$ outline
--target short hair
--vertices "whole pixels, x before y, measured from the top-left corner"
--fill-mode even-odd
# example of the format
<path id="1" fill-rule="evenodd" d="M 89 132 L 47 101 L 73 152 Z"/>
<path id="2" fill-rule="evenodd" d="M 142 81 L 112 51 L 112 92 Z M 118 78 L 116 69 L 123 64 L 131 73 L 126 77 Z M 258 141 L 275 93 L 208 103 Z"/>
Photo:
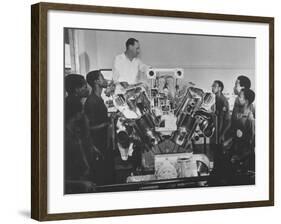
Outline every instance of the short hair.
<path id="1" fill-rule="evenodd" d="M 98 80 L 99 77 L 101 73 L 100 74 L 100 70 L 94 70 L 92 71 L 91 71 L 87 74 L 86 79 L 89 85 L 93 88 L 95 84 L 95 81 Z"/>
<path id="2" fill-rule="evenodd" d="M 120 145 L 125 148 L 128 148 L 130 144 L 130 138 L 127 132 L 125 131 L 120 131 L 117 135 L 117 139 Z"/>
<path id="3" fill-rule="evenodd" d="M 223 91 L 224 87 L 224 86 L 223 82 L 219 80 L 215 80 L 214 83 L 217 83 L 220 88 L 221 88 L 221 93 Z"/>
<path id="4" fill-rule="evenodd" d="M 81 88 L 85 83 L 85 80 L 83 76 L 79 74 L 70 74 L 65 77 L 65 88 L 66 92 L 70 95 L 74 93 L 77 88 Z"/>
<path id="5" fill-rule="evenodd" d="M 134 42 L 140 42 L 136 39 L 134 38 L 129 38 L 126 42 L 125 46 L 126 44 L 126 49 L 128 49 L 131 44 L 132 46 L 136 43 Z"/>
<path id="6" fill-rule="evenodd" d="M 253 90 L 249 89 L 244 89 L 240 90 L 244 93 L 244 95 L 245 100 L 248 100 L 249 104 L 252 104 L 254 102 L 255 98 L 255 92 Z"/>
<path id="7" fill-rule="evenodd" d="M 240 83 L 240 86 L 245 88 L 246 89 L 250 89 L 251 85 L 251 82 L 249 78 L 243 75 L 240 76 L 236 79 L 238 79 Z"/>

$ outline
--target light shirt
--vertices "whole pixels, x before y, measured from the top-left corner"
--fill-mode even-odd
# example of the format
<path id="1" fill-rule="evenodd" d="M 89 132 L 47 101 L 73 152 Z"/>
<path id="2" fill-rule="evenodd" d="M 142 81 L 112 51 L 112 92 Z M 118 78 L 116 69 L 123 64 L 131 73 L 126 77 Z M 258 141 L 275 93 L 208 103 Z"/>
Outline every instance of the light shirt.
<path id="1" fill-rule="evenodd" d="M 146 72 L 147 66 L 138 58 L 133 58 L 132 62 L 124 53 L 121 54 L 116 56 L 114 60 L 113 67 L 113 81 L 116 82 L 128 82 L 128 84 L 133 84 L 137 83 L 138 79 L 139 72 Z"/>

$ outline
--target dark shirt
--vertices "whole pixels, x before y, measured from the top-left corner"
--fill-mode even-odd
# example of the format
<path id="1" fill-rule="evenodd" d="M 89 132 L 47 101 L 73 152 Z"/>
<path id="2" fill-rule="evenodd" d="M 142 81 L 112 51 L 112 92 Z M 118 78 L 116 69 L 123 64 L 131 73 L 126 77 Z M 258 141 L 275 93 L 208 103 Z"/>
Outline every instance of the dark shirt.
<path id="1" fill-rule="evenodd" d="M 108 122 L 108 114 L 107 107 L 106 107 L 102 98 L 97 96 L 96 94 L 92 93 L 93 94 L 89 95 L 85 103 L 84 108 L 85 114 L 86 114 L 88 118 L 90 123 L 90 127 L 96 126 L 106 122 Z M 91 135 L 93 143 L 100 151 L 104 151 L 106 150 L 107 142 L 106 144 L 107 138 L 107 127 L 104 127 L 97 130 L 91 130 Z"/>
<path id="2" fill-rule="evenodd" d="M 91 130 L 91 135 L 92 143 L 100 150 L 103 155 L 103 159 L 96 160 L 92 165 L 92 167 L 94 174 L 94 178 L 97 185 L 112 184 L 113 182 L 114 176 L 112 152 L 107 143 L 108 131 L 108 126 L 106 126 L 95 130 Z M 96 94 L 92 93 L 87 99 L 84 106 L 84 111 L 88 118 L 91 127 L 96 126 L 109 121 L 107 107 L 106 107 L 102 98 L 97 96 Z"/>
<path id="3" fill-rule="evenodd" d="M 216 114 L 219 116 L 223 117 L 225 120 L 230 118 L 229 115 L 229 104 L 227 98 L 222 94 L 220 95 L 216 95 Z"/>
<path id="4" fill-rule="evenodd" d="M 235 143 L 233 150 L 235 151 L 233 152 L 239 156 L 241 156 L 246 155 L 250 153 L 254 150 L 255 136 L 255 121 L 253 113 L 250 106 L 249 111 L 243 111 L 243 109 L 238 106 L 237 106 L 233 112 L 232 117 L 232 127 L 234 143 Z"/>
<path id="5" fill-rule="evenodd" d="M 220 136 L 230 120 L 229 105 L 227 98 L 222 94 L 218 95 L 216 95 L 215 111 L 216 117 L 217 115 L 218 127 L 218 135 Z M 215 136 L 214 134 L 211 140 L 213 143 L 215 140 Z"/>
<path id="6" fill-rule="evenodd" d="M 77 113 L 82 111 L 82 107 L 81 98 L 77 97 L 79 96 L 72 95 L 68 95 L 65 99 L 65 103 L 64 101 L 65 107 L 64 111 L 65 113 L 65 120 L 67 120 L 71 118 L 77 114 Z"/>
<path id="7" fill-rule="evenodd" d="M 80 139 L 77 135 L 76 133 L 73 133 L 66 129 L 65 130 L 65 153 L 64 157 L 65 175 L 65 179 L 68 180 L 78 180 L 82 178 L 86 170 L 86 166 L 84 161 L 83 160 L 82 151 L 81 146 L 82 148 L 82 144 Z"/>
<path id="8" fill-rule="evenodd" d="M 235 114 L 235 109 L 236 111 L 239 107 L 239 101 L 238 97 L 236 97 L 233 108 L 233 113 L 231 114 Z M 250 103 L 249 108 L 252 113 L 252 114 L 254 117 L 255 119 L 255 108 L 254 104 L 251 104 Z"/>

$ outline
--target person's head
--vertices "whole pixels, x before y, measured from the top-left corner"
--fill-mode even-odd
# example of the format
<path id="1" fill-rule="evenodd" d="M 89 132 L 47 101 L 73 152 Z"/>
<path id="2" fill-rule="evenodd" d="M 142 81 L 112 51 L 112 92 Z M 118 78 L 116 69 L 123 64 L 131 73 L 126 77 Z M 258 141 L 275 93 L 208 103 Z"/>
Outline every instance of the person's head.
<path id="1" fill-rule="evenodd" d="M 76 74 L 70 74 L 65 77 L 65 89 L 69 96 L 70 95 L 75 95 L 81 98 L 86 97 L 88 96 L 89 92 L 86 81 L 82 75 Z"/>
<path id="2" fill-rule="evenodd" d="M 249 78 L 245 76 L 242 75 L 238 77 L 235 83 L 234 89 L 234 93 L 237 95 L 239 94 L 242 89 L 250 89 L 251 85 L 251 82 Z"/>
<path id="3" fill-rule="evenodd" d="M 138 40 L 134 38 L 129 38 L 126 42 L 126 52 L 129 52 L 133 57 L 137 57 L 139 55 L 140 51 L 140 45 Z"/>
<path id="4" fill-rule="evenodd" d="M 220 93 L 222 92 L 224 88 L 224 84 L 219 80 L 215 80 L 212 85 L 212 92 L 215 94 Z"/>
<path id="5" fill-rule="evenodd" d="M 125 131 L 120 131 L 117 135 L 117 140 L 120 145 L 125 148 L 128 148 L 130 144 L 130 138 L 127 132 Z"/>
<path id="6" fill-rule="evenodd" d="M 94 89 L 97 87 L 104 88 L 108 87 L 107 86 L 107 82 L 104 78 L 102 72 L 101 74 L 100 70 L 93 70 L 95 71 L 91 71 L 87 74 L 86 79 L 89 85 Z"/>
<path id="7" fill-rule="evenodd" d="M 240 93 L 238 98 L 239 102 L 240 105 L 242 106 L 246 105 L 247 106 L 253 103 L 255 99 L 255 92 L 250 89 L 249 89 L 243 88 L 245 89 L 242 89 Z"/>

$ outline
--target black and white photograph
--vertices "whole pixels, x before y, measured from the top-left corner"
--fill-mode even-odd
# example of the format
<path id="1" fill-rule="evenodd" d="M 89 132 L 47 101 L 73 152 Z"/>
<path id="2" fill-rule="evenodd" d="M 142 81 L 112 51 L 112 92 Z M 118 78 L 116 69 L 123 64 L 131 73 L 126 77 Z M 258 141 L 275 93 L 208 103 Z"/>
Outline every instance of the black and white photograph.
<path id="1" fill-rule="evenodd" d="M 255 37 L 224 36 L 149 32 L 137 32 L 122 30 L 79 29 L 70 27 L 64 29 L 64 184 L 64 193 L 68 194 L 189 188 L 196 188 L 255 185 L 255 68 Z"/>

